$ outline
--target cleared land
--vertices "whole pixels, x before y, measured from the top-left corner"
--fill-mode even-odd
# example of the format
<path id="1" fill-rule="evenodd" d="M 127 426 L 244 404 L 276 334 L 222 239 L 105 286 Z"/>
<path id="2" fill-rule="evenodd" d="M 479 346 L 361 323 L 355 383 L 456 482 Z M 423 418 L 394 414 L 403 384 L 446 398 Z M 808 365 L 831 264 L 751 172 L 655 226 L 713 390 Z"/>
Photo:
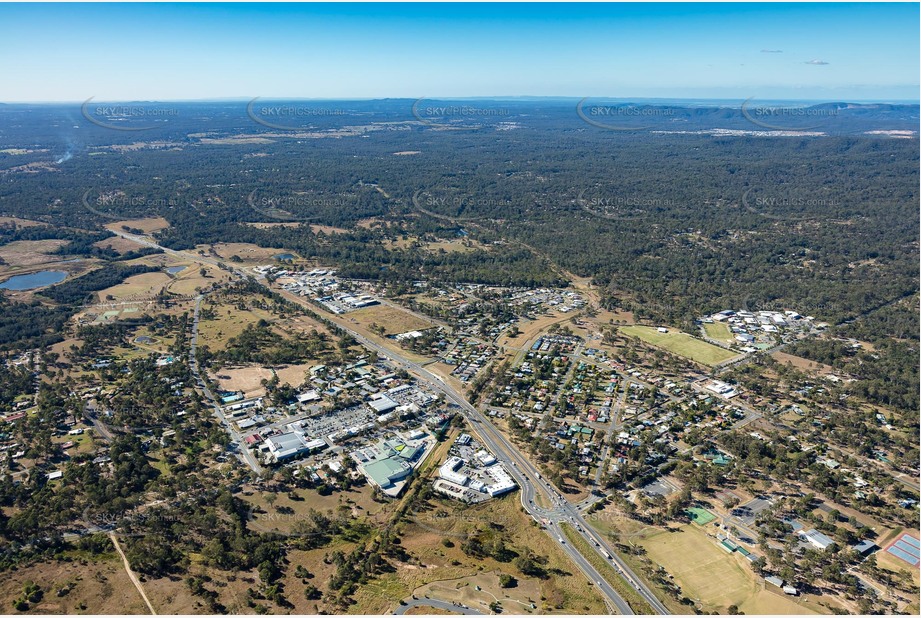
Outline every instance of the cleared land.
<path id="1" fill-rule="evenodd" d="M 654 327 L 632 325 L 634 326 L 623 326 L 619 329 L 624 335 L 636 337 L 652 345 L 700 363 L 712 366 L 739 356 L 736 353 L 708 343 L 685 333 L 670 329 L 665 333 L 660 332 Z"/>
<path id="2" fill-rule="evenodd" d="M 128 278 L 122 283 L 106 289 L 98 293 L 99 301 L 104 302 L 119 302 L 141 300 L 152 298 L 173 280 L 164 272 L 152 272 L 136 275 Z"/>
<path id="3" fill-rule="evenodd" d="M 14 599 L 20 597 L 25 584 L 30 581 L 38 584 L 45 591 L 39 603 L 31 604 L 28 613 L 49 614 L 150 614 L 146 606 L 125 572 L 122 562 L 113 549 L 110 553 L 96 556 L 80 551 L 70 551 L 65 554 L 71 561 L 59 561 L 45 562 L 6 571 L 0 581 L 0 599 Z M 5 610 L 12 611 L 12 605 L 6 605 Z"/>
<path id="4" fill-rule="evenodd" d="M 508 573 L 518 579 L 520 589 L 528 594 L 537 606 L 533 613 L 556 613 L 599 614 L 606 613 L 604 603 L 597 591 L 573 565 L 549 536 L 535 529 L 531 519 L 521 512 L 517 494 L 511 494 L 480 505 L 464 506 L 449 500 L 434 499 L 431 503 L 443 505 L 424 513 L 426 522 L 431 522 L 438 510 L 449 516 L 437 524 L 442 534 L 432 530 L 432 525 L 421 526 L 410 521 L 401 540 L 403 547 L 419 558 L 419 563 L 400 565 L 395 573 L 384 574 L 359 590 L 355 596 L 358 603 L 350 612 L 377 613 L 390 613 L 400 599 L 408 599 L 412 593 L 424 597 L 426 586 L 436 583 L 443 594 L 469 586 L 470 590 L 457 593 L 472 607 L 481 609 L 479 602 L 490 598 L 486 591 L 493 593 L 502 604 L 504 613 L 516 614 L 525 613 L 528 608 L 510 599 L 525 601 L 516 589 L 502 589 L 493 585 L 496 580 L 488 579 L 481 585 L 479 577 L 494 578 L 497 572 Z M 492 524 L 500 524 L 503 538 L 508 546 L 520 552 L 527 549 L 537 555 L 547 557 L 546 570 L 558 570 L 545 579 L 530 578 L 521 574 L 511 563 L 498 562 L 491 558 L 478 559 L 468 556 L 461 548 L 464 539 L 474 526 L 481 529 Z M 440 543 L 444 537 L 452 542 L 450 548 Z M 480 585 L 483 591 L 474 591 L 475 585 Z M 533 597 L 530 593 L 533 588 L 539 589 Z"/>
<path id="5" fill-rule="evenodd" d="M 261 318 L 271 322 L 275 317 L 271 312 L 253 308 L 242 312 L 232 305 L 224 304 L 216 306 L 203 303 L 203 308 L 214 308 L 216 315 L 215 319 L 201 319 L 199 323 L 199 331 L 200 343 L 208 346 L 214 351 L 222 349 L 230 339 L 240 334 L 248 325 L 257 323 Z"/>
<path id="6" fill-rule="evenodd" d="M 139 245 L 137 243 L 122 237 L 117 236 L 99 241 L 93 245 L 102 248 L 111 248 L 120 254 L 124 254 L 131 251 L 135 251 L 139 249 Z"/>
<path id="7" fill-rule="evenodd" d="M 160 216 L 156 218 L 150 218 L 126 220 L 118 221 L 104 226 L 111 231 L 124 232 L 125 227 L 142 230 L 146 235 L 169 227 L 168 221 Z"/>
<path id="8" fill-rule="evenodd" d="M 293 252 L 280 248 L 265 248 L 255 245 L 247 243 L 219 243 L 212 245 L 201 245 L 196 248 L 202 250 L 224 260 L 230 260 L 231 257 L 236 256 L 245 264 L 270 264 L 274 262 L 274 256 L 283 253 L 289 253 L 293 254 L 297 257 Z"/>
<path id="9" fill-rule="evenodd" d="M 60 247 L 67 244 L 66 240 L 52 239 L 30 241 L 26 240 L 11 242 L 0 247 L 0 258 L 5 262 L 4 269 L 14 269 L 50 263 L 63 260 L 63 256 L 50 254 Z"/>
<path id="10" fill-rule="evenodd" d="M 360 325 L 368 327 L 372 324 L 377 324 L 385 329 L 385 335 L 397 334 L 415 330 L 424 330 L 432 327 L 433 323 L 424 320 L 406 311 L 385 305 L 378 305 L 350 312 L 347 316 L 354 319 Z"/>
<path id="11" fill-rule="evenodd" d="M 801 357 L 789 354 L 781 351 L 777 351 L 772 354 L 773 358 L 778 362 L 782 364 L 790 364 L 797 369 L 805 372 L 834 373 L 835 369 L 833 367 Z"/>
<path id="12" fill-rule="evenodd" d="M 248 366 L 246 367 L 222 368 L 216 376 L 221 389 L 231 391 L 242 391 L 246 397 L 258 396 L 264 394 L 265 388 L 260 384 L 263 379 L 270 380 L 273 374 L 273 370 L 262 366 Z M 309 369 L 317 363 L 312 364 L 289 365 L 282 368 L 275 368 L 274 373 L 278 375 L 281 384 L 288 383 L 295 387 L 304 382 Z"/>

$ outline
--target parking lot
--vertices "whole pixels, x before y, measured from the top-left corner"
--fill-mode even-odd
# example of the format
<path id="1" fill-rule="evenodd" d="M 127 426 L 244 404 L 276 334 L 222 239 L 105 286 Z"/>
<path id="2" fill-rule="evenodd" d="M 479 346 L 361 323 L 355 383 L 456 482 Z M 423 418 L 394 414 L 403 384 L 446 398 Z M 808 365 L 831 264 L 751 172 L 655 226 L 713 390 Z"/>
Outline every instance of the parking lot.
<path id="1" fill-rule="evenodd" d="M 316 417 L 305 418 L 298 422 L 305 434 L 312 437 L 323 438 L 331 434 L 354 427 L 372 423 L 376 420 L 377 414 L 371 411 L 365 405 L 359 405 Z"/>
<path id="2" fill-rule="evenodd" d="M 771 506 L 771 501 L 764 497 L 757 497 L 743 505 L 739 506 L 732 510 L 732 515 L 745 525 L 749 526 L 753 525 L 759 513 L 767 509 Z"/>

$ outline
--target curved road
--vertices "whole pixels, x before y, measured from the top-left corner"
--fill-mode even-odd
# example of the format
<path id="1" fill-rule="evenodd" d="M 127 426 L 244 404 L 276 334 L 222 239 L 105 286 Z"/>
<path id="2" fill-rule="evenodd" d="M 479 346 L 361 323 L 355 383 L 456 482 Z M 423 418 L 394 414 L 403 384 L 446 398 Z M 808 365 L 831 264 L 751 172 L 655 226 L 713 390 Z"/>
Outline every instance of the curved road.
<path id="1" fill-rule="evenodd" d="M 433 607 L 459 614 L 468 615 L 483 615 L 482 613 L 471 608 L 454 605 L 448 602 L 431 599 L 417 599 L 415 600 L 405 601 L 392 613 L 395 615 L 401 615 L 406 613 L 406 611 L 412 607 Z"/>

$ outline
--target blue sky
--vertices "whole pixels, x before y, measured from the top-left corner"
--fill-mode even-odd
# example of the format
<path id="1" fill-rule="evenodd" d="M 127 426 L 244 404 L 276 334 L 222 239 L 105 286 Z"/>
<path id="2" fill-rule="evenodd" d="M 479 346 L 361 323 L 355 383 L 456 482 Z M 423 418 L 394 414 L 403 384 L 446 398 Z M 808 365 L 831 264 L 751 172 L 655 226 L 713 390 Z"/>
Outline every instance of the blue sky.
<path id="1" fill-rule="evenodd" d="M 344 98 L 500 96 L 527 96 L 804 99 L 817 100 L 917 100 L 919 87 L 919 5 L 907 4 L 365 4 L 155 4 L 0 4 L 0 101 L 71 101 L 180 100 L 235 97 Z"/>

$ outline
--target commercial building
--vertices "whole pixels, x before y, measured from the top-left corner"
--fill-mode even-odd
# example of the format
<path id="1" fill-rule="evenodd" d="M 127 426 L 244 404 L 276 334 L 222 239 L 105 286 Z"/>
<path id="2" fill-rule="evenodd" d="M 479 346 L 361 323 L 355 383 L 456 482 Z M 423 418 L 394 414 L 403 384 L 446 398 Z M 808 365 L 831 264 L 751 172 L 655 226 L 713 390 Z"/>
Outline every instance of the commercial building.
<path id="1" fill-rule="evenodd" d="M 321 439 L 318 445 L 316 440 L 308 443 L 301 434 L 293 432 L 288 432 L 269 437 L 265 441 L 265 446 L 275 462 L 279 463 L 285 461 L 307 454 L 312 450 L 311 445 L 315 448 L 319 448 L 326 445 Z"/>
<path id="2" fill-rule="evenodd" d="M 807 531 L 799 533 L 800 538 L 818 549 L 824 550 L 834 543 L 833 540 L 824 534 L 814 529 L 812 529 Z"/>

